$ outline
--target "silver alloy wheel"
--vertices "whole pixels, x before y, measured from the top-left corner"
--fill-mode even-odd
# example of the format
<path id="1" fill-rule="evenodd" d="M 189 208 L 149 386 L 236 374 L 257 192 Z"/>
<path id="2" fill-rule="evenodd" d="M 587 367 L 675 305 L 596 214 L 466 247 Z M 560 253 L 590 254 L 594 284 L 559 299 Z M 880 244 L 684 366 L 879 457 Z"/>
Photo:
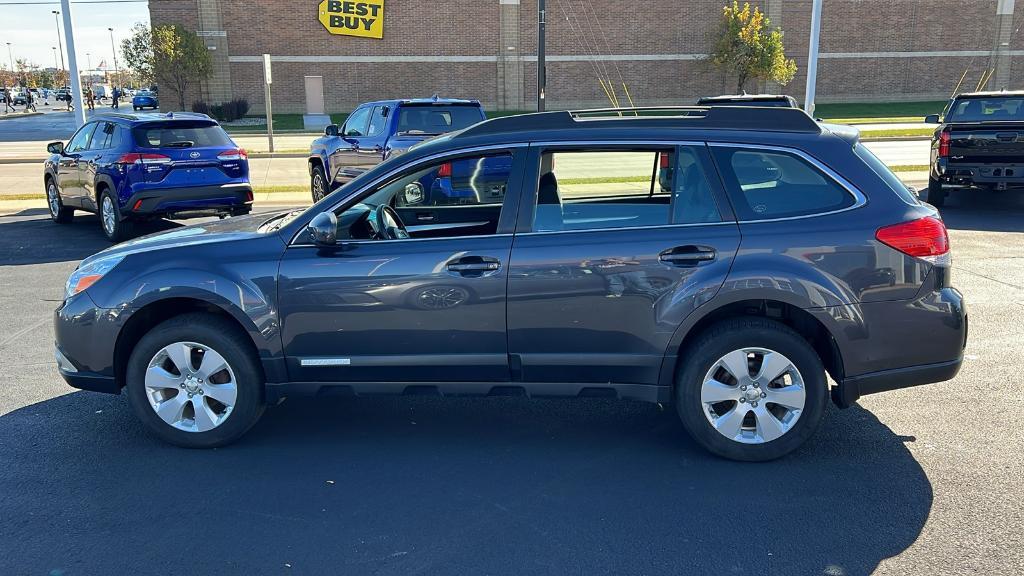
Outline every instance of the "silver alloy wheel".
<path id="1" fill-rule="evenodd" d="M 237 383 L 232 369 L 222 355 L 205 345 L 193 342 L 175 342 L 160 349 L 149 362 L 145 375 L 145 391 L 151 407 L 164 422 L 178 429 L 189 432 L 206 432 L 222 424 L 229 417 L 237 399 Z"/>
<path id="2" fill-rule="evenodd" d="M 59 215 L 60 205 L 56 185 L 51 181 L 48 186 L 47 191 L 47 196 L 49 208 L 52 216 L 55 218 Z"/>
<path id="3" fill-rule="evenodd" d="M 320 200 L 324 197 L 324 185 L 323 180 L 318 172 L 314 174 L 313 181 L 313 194 L 314 202 L 318 202 Z"/>
<path id="4" fill-rule="evenodd" d="M 747 444 L 758 444 L 772 441 L 784 435 L 795 425 L 804 409 L 806 398 L 805 382 L 795 365 L 783 354 L 765 348 L 745 348 L 730 352 L 719 359 L 706 374 L 701 389 L 701 405 L 708 420 L 714 429 L 730 440 Z"/>
<path id="5" fill-rule="evenodd" d="M 113 236 L 116 225 L 116 212 L 114 208 L 112 200 L 109 195 L 104 195 L 101 204 L 101 218 L 103 227 L 105 231 L 109 236 Z"/>

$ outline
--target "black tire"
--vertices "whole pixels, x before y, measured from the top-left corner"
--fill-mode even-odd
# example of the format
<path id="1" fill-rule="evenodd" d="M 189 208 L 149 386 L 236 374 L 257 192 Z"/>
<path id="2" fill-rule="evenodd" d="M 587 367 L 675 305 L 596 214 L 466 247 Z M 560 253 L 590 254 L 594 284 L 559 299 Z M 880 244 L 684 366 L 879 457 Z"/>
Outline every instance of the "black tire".
<path id="1" fill-rule="evenodd" d="M 74 209 L 65 207 L 62 202 L 59 191 L 53 178 L 46 178 L 45 182 L 49 212 L 52 220 L 56 223 L 61 224 L 67 224 L 73 221 Z"/>
<path id="2" fill-rule="evenodd" d="M 207 314 L 193 313 L 176 317 L 161 323 L 143 336 L 133 350 L 127 366 L 125 387 L 132 409 L 148 430 L 163 441 L 186 448 L 211 448 L 227 445 L 245 434 L 260 418 L 265 408 L 263 372 L 246 334 L 236 325 L 225 319 Z M 145 385 L 145 374 L 149 363 L 162 348 L 176 342 L 195 342 L 215 350 L 226 360 L 235 376 L 237 391 L 236 403 L 223 423 L 205 432 L 192 432 L 176 428 L 165 422 L 156 413 L 147 396 Z"/>
<path id="3" fill-rule="evenodd" d="M 313 164 L 313 170 L 311 174 L 311 195 L 314 203 L 319 201 L 328 194 L 330 193 L 329 187 L 324 169 L 319 163 Z"/>
<path id="4" fill-rule="evenodd" d="M 725 458 L 742 461 L 764 461 L 776 459 L 796 449 L 815 433 L 825 412 L 828 394 L 823 365 L 815 351 L 801 336 L 784 324 L 766 318 L 749 317 L 722 321 L 708 328 L 689 346 L 682 356 L 675 389 L 676 408 L 684 426 L 696 442 L 712 453 Z M 776 439 L 762 443 L 750 444 L 727 438 L 712 426 L 701 399 L 701 389 L 705 376 L 718 360 L 730 352 L 745 348 L 762 348 L 779 352 L 791 360 L 803 379 L 805 388 L 805 405 L 798 418 L 786 432 Z"/>
<path id="5" fill-rule="evenodd" d="M 114 243 L 118 243 L 132 237 L 135 232 L 134 222 L 129 221 L 122 218 L 116 197 L 110 192 L 109 188 L 104 188 L 100 195 L 100 200 L 98 204 L 101 229 L 108 240 Z M 114 217 L 112 222 L 109 227 L 105 218 L 105 202 L 109 201 L 113 211 Z"/>
<path id="6" fill-rule="evenodd" d="M 929 177 L 928 187 L 927 202 L 936 207 L 943 207 L 948 193 L 944 190 L 939 182 Z"/>

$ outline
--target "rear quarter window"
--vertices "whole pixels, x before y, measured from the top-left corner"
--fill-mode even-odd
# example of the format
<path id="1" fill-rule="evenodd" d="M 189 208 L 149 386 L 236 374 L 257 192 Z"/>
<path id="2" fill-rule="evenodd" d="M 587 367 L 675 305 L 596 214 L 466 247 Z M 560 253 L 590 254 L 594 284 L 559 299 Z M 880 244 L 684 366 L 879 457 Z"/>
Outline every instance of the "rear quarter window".
<path id="1" fill-rule="evenodd" d="M 855 199 L 850 192 L 807 160 L 794 153 L 765 149 L 712 146 L 715 160 L 726 182 L 729 195 L 740 220 L 751 221 L 804 216 L 826 213 L 850 207 L 855 203 Z"/>
<path id="2" fill-rule="evenodd" d="M 867 164 L 869 168 L 879 176 L 888 186 L 895 193 L 905 202 L 912 205 L 920 204 L 919 200 L 895 174 L 863 144 L 859 144 L 854 147 L 855 154 Z"/>
<path id="3" fill-rule="evenodd" d="M 197 122 L 176 121 L 152 123 L 146 124 L 136 127 L 132 130 L 136 146 L 148 148 L 202 147 L 230 146 L 231 142 L 227 134 L 219 125 L 208 122 Z"/>

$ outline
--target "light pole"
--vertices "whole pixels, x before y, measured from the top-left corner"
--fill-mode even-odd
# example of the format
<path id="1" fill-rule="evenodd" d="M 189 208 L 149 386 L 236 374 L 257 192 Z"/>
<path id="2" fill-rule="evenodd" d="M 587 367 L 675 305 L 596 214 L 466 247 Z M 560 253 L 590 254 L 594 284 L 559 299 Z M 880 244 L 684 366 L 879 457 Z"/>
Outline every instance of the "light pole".
<path id="1" fill-rule="evenodd" d="M 805 95 L 805 110 L 807 114 L 813 116 L 815 107 L 816 85 L 821 20 L 822 0 L 813 0 L 812 5 L 807 72 Z"/>
<path id="2" fill-rule="evenodd" d="M 55 61 L 55 68 L 58 72 L 61 70 L 58 66 L 57 53 L 57 48 L 55 47 L 51 47 Z"/>
<path id="3" fill-rule="evenodd" d="M 69 80 L 74 107 L 76 127 L 85 124 L 85 108 L 75 46 L 74 31 L 70 0 L 61 0 L 62 12 L 64 27 L 65 42 L 68 47 Z"/>
<path id="4" fill-rule="evenodd" d="M 16 74 L 12 53 L 12 47 L 11 49 L 12 43 L 10 42 L 6 42 L 8 48 L 9 54 L 10 63 L 12 74 Z"/>
<path id="5" fill-rule="evenodd" d="M 55 10 L 51 11 L 55 16 L 55 22 L 57 30 L 58 46 L 60 50 L 61 62 L 61 70 L 65 69 L 64 68 L 64 60 L 63 45 L 60 36 L 61 36 L 59 18 L 60 12 Z"/>
<path id="6" fill-rule="evenodd" d="M 90 73 L 91 75 L 91 58 L 90 53 L 86 53 L 87 59 L 87 68 L 86 72 Z"/>
<path id="7" fill-rule="evenodd" d="M 545 112 L 546 82 L 546 13 L 545 0 L 538 0 L 538 54 L 537 75 L 538 83 L 537 106 L 537 112 Z"/>
<path id="8" fill-rule="evenodd" d="M 116 51 L 113 34 L 113 29 L 111 26 L 108 30 L 110 34 L 113 57 L 115 69 L 115 73 L 116 81 L 119 86 L 121 85 L 121 79 L 119 74 L 117 60 Z"/>

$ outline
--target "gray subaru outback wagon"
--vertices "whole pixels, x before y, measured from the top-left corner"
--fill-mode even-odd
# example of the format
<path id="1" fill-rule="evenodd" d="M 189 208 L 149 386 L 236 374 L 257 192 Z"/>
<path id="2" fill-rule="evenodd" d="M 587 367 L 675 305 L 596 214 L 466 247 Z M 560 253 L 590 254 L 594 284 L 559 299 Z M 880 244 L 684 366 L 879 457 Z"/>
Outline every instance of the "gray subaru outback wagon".
<path id="1" fill-rule="evenodd" d="M 766 460 L 784 455 L 804 443 L 820 425 L 829 398 L 843 408 L 867 394 L 951 379 L 960 368 L 968 320 L 961 294 L 950 286 L 950 249 L 946 230 L 935 208 L 918 201 L 858 140 L 856 131 L 816 122 L 799 109 L 719 106 L 542 113 L 495 119 L 429 141 L 368 171 L 307 209 L 198 224 L 120 244 L 84 260 L 70 278 L 56 317 L 56 359 L 64 379 L 77 388 L 128 395 L 133 409 L 155 435 L 178 446 L 213 447 L 233 442 L 254 425 L 266 406 L 296 393 L 603 396 L 674 404 L 691 437 L 713 453 L 738 460 Z M 425 185 L 460 189 L 460 202 L 435 203 Z"/>

